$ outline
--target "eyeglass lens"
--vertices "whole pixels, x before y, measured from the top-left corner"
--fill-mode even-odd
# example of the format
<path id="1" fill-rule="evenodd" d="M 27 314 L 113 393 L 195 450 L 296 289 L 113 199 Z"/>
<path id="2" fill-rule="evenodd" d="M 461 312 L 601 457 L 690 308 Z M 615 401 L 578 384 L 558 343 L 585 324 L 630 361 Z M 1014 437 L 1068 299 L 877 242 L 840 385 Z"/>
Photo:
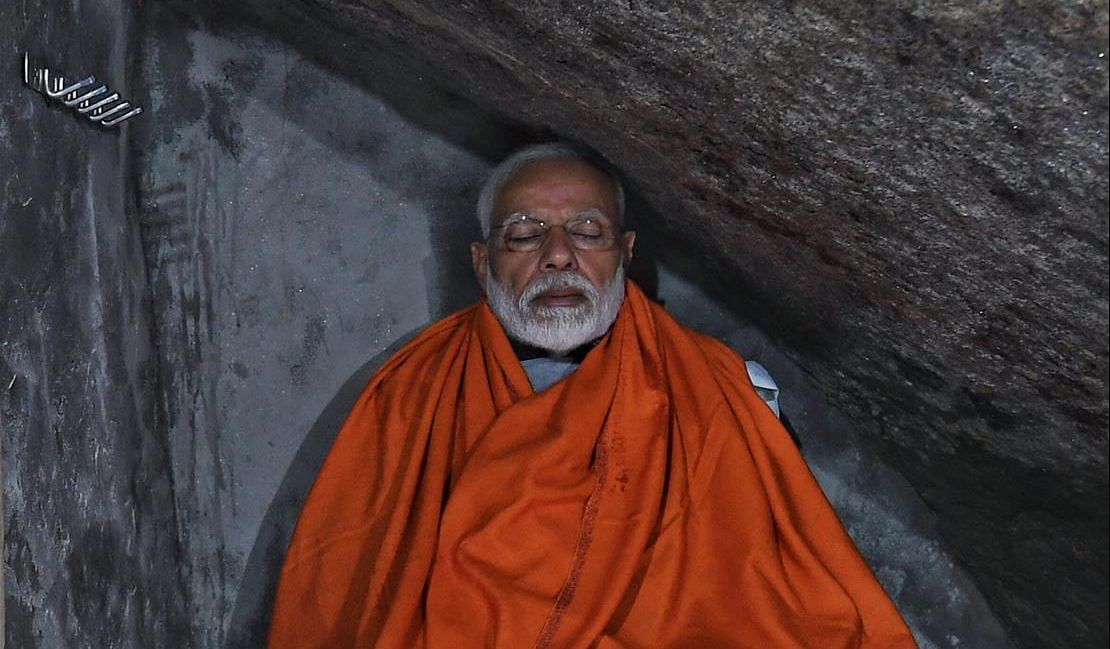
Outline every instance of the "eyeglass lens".
<path id="1" fill-rule="evenodd" d="M 612 229 L 592 218 L 580 219 L 561 225 L 551 225 L 539 220 L 526 217 L 508 224 L 503 228 L 502 241 L 505 247 L 512 251 L 523 252 L 534 251 L 543 246 L 553 228 L 563 228 L 571 245 L 577 249 L 590 251 L 606 249 L 612 245 L 614 240 Z"/>

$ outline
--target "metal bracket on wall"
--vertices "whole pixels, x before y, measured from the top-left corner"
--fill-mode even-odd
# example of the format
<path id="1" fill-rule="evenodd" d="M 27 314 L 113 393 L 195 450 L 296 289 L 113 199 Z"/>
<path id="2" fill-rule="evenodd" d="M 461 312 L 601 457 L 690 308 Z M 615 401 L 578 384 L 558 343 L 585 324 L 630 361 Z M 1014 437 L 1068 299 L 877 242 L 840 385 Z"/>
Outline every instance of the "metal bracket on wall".
<path id="1" fill-rule="evenodd" d="M 128 101 L 120 101 L 120 95 L 115 92 L 109 93 L 107 85 L 100 85 L 92 90 L 87 89 L 96 83 L 95 77 L 91 75 L 78 81 L 67 83 L 63 75 L 52 74 L 49 68 L 32 68 L 29 53 L 24 53 L 23 76 L 24 84 L 35 90 L 51 101 L 60 101 L 65 106 L 71 108 L 94 123 L 106 128 L 111 128 L 141 113 L 143 109 L 139 106 L 132 107 Z"/>

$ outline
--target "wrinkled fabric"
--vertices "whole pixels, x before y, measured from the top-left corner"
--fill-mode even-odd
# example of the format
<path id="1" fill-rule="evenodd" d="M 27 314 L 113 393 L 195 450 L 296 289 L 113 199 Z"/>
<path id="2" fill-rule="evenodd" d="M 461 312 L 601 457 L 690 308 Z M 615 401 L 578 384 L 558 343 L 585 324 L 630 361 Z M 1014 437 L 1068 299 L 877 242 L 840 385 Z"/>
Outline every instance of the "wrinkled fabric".
<path id="1" fill-rule="evenodd" d="M 682 327 L 630 282 L 624 306 L 610 331 L 567 378 L 535 394 L 499 323 L 484 301 L 435 323 L 396 354 L 373 378 L 348 417 L 310 493 L 285 560 L 271 628 L 269 648 L 513 648 L 808 647 L 825 649 L 915 646 L 905 624 L 849 539 L 785 429 L 752 388 L 742 359 L 720 342 Z"/>

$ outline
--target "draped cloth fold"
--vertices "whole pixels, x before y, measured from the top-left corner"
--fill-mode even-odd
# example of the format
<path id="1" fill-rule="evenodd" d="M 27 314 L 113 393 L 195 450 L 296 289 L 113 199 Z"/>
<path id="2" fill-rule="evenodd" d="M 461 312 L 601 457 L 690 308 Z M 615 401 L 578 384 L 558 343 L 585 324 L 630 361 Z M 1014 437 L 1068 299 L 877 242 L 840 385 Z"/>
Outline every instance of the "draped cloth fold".
<path id="1" fill-rule="evenodd" d="M 752 388 L 742 358 L 714 339 L 684 328 L 629 281 L 624 305 L 610 330 L 569 377 L 536 394 L 494 315 L 484 301 L 433 324 L 390 359 L 369 382 L 340 432 L 308 497 L 285 560 L 270 631 L 269 649 L 375 647 L 386 649 L 508 648 L 807 647 L 825 649 L 915 646 L 901 617 L 858 553 L 784 428 Z"/>

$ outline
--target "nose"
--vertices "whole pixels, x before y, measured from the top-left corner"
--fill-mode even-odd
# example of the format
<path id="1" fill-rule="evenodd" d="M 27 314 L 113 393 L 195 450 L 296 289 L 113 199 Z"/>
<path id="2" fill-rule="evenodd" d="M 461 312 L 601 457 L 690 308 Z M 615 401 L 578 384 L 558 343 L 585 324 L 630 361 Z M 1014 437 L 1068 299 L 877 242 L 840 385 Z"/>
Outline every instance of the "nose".
<path id="1" fill-rule="evenodd" d="M 578 266 L 575 250 L 571 244 L 567 233 L 563 227 L 552 227 L 548 232 L 546 240 L 541 248 L 540 269 L 545 272 L 556 271 L 578 270 Z"/>

